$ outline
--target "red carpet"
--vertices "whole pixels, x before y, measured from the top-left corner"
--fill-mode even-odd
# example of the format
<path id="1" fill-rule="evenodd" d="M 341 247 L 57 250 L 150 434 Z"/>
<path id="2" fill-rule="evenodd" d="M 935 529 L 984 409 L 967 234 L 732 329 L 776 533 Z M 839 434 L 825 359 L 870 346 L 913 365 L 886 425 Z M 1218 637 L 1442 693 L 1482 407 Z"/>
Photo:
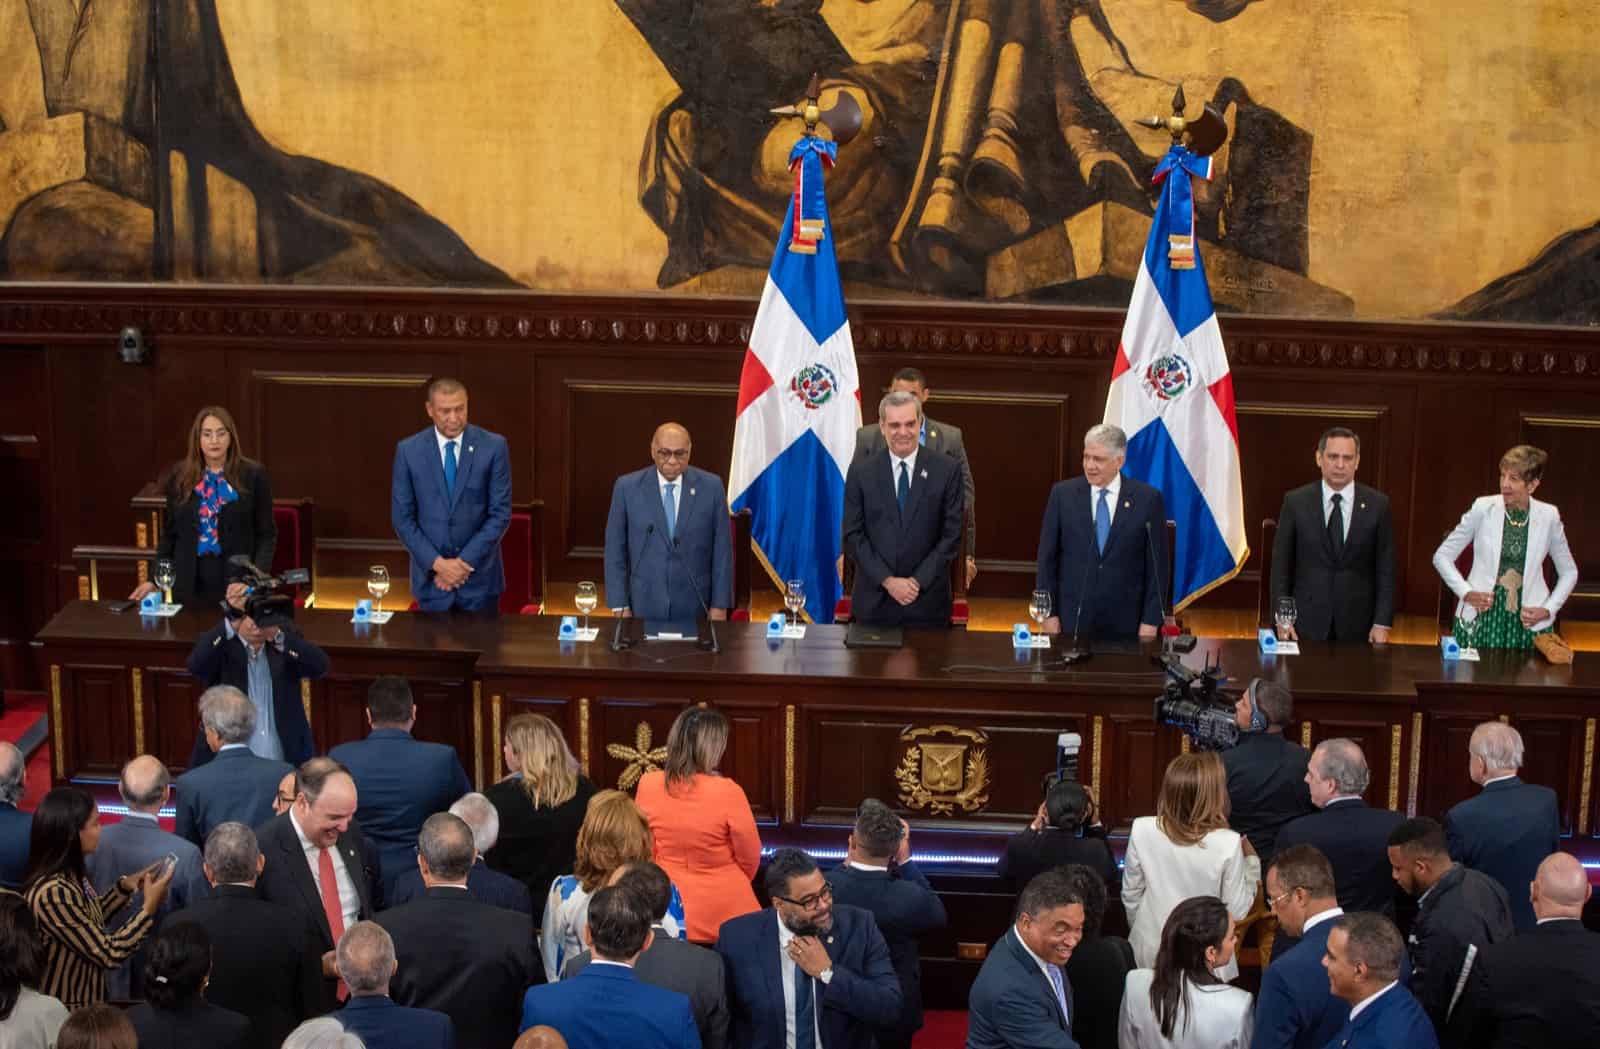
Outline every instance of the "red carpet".
<path id="1" fill-rule="evenodd" d="M 968 1021 L 966 1011 L 940 1011 L 924 1011 L 924 1027 L 916 1035 L 913 1042 L 913 1049 L 963 1049 L 966 1041 Z"/>

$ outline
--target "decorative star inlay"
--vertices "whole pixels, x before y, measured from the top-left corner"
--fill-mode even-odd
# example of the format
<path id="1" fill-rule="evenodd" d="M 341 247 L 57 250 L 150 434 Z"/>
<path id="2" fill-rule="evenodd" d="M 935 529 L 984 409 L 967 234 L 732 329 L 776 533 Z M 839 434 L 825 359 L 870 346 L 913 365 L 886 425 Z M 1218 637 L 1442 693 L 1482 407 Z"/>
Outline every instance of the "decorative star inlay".
<path id="1" fill-rule="evenodd" d="M 641 720 L 636 727 L 634 746 L 630 747 L 623 743 L 608 743 L 605 750 L 611 757 L 628 762 L 617 780 L 617 789 L 631 791 L 636 786 L 643 774 L 660 768 L 668 754 L 666 746 L 651 748 L 653 733 L 649 724 Z"/>

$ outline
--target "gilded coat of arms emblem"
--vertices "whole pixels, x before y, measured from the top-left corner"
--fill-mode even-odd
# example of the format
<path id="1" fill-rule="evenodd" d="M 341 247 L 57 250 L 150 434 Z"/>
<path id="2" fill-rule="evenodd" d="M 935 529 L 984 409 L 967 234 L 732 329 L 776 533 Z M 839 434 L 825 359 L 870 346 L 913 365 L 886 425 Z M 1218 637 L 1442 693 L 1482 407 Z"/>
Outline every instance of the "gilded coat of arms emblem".
<path id="1" fill-rule="evenodd" d="M 905 808 L 935 815 L 952 815 L 958 810 L 969 814 L 987 804 L 989 779 L 986 751 L 987 735 L 980 730 L 959 728 L 950 724 L 908 728 L 899 735 L 905 749 L 894 776 L 900 789 L 899 800 Z"/>

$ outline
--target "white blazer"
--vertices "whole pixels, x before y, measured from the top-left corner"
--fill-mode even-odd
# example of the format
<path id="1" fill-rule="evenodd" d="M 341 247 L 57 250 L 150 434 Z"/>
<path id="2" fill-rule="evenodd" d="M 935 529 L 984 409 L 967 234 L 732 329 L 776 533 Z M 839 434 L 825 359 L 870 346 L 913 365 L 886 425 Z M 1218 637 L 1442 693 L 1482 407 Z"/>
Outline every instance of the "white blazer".
<path id="1" fill-rule="evenodd" d="M 1236 921 L 1243 921 L 1253 906 L 1261 876 L 1259 858 L 1243 854 L 1240 835 L 1228 828 L 1213 829 L 1197 845 L 1178 846 L 1161 831 L 1155 817 L 1140 817 L 1134 820 L 1126 849 L 1121 894 L 1130 928 L 1129 938 L 1138 967 L 1152 969 L 1160 946 L 1162 930 L 1173 909 L 1181 902 L 1195 896 L 1218 896 Z M 1218 978 L 1230 981 L 1239 975 L 1236 959 L 1217 971 Z"/>
<path id="2" fill-rule="evenodd" d="M 1503 496 L 1496 494 L 1478 498 L 1436 550 L 1431 561 L 1447 587 L 1461 599 L 1470 591 L 1492 592 L 1498 575 L 1506 513 Z M 1551 614 L 1533 629 L 1547 630 L 1579 580 L 1577 566 L 1567 542 L 1558 509 L 1554 505 L 1531 498 L 1527 550 L 1519 607 L 1543 607 Z M 1470 541 L 1473 549 L 1472 566 L 1464 579 L 1455 562 Z M 1547 586 L 1543 565 L 1547 556 L 1555 561 L 1558 581 L 1553 591 Z M 1463 601 L 1458 601 L 1457 616 L 1469 623 L 1478 613 Z"/>
<path id="3" fill-rule="evenodd" d="M 1154 972 L 1150 969 L 1134 969 L 1127 974 L 1118 1028 L 1118 1049 L 1250 1049 L 1253 1031 L 1253 997 L 1247 990 L 1226 984 L 1198 986 L 1185 982 L 1183 1002 L 1171 1040 L 1163 1036 L 1150 1001 L 1150 993 Z"/>

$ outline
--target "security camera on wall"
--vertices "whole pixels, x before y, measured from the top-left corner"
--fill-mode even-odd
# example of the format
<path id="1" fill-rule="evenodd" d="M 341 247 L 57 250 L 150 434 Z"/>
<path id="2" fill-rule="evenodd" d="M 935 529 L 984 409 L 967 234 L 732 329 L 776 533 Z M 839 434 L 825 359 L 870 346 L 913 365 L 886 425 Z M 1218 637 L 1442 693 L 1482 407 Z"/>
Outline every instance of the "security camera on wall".
<path id="1" fill-rule="evenodd" d="M 119 335 L 117 346 L 119 357 L 124 364 L 141 365 L 148 362 L 150 351 L 140 328 L 130 326 L 123 328 Z"/>

